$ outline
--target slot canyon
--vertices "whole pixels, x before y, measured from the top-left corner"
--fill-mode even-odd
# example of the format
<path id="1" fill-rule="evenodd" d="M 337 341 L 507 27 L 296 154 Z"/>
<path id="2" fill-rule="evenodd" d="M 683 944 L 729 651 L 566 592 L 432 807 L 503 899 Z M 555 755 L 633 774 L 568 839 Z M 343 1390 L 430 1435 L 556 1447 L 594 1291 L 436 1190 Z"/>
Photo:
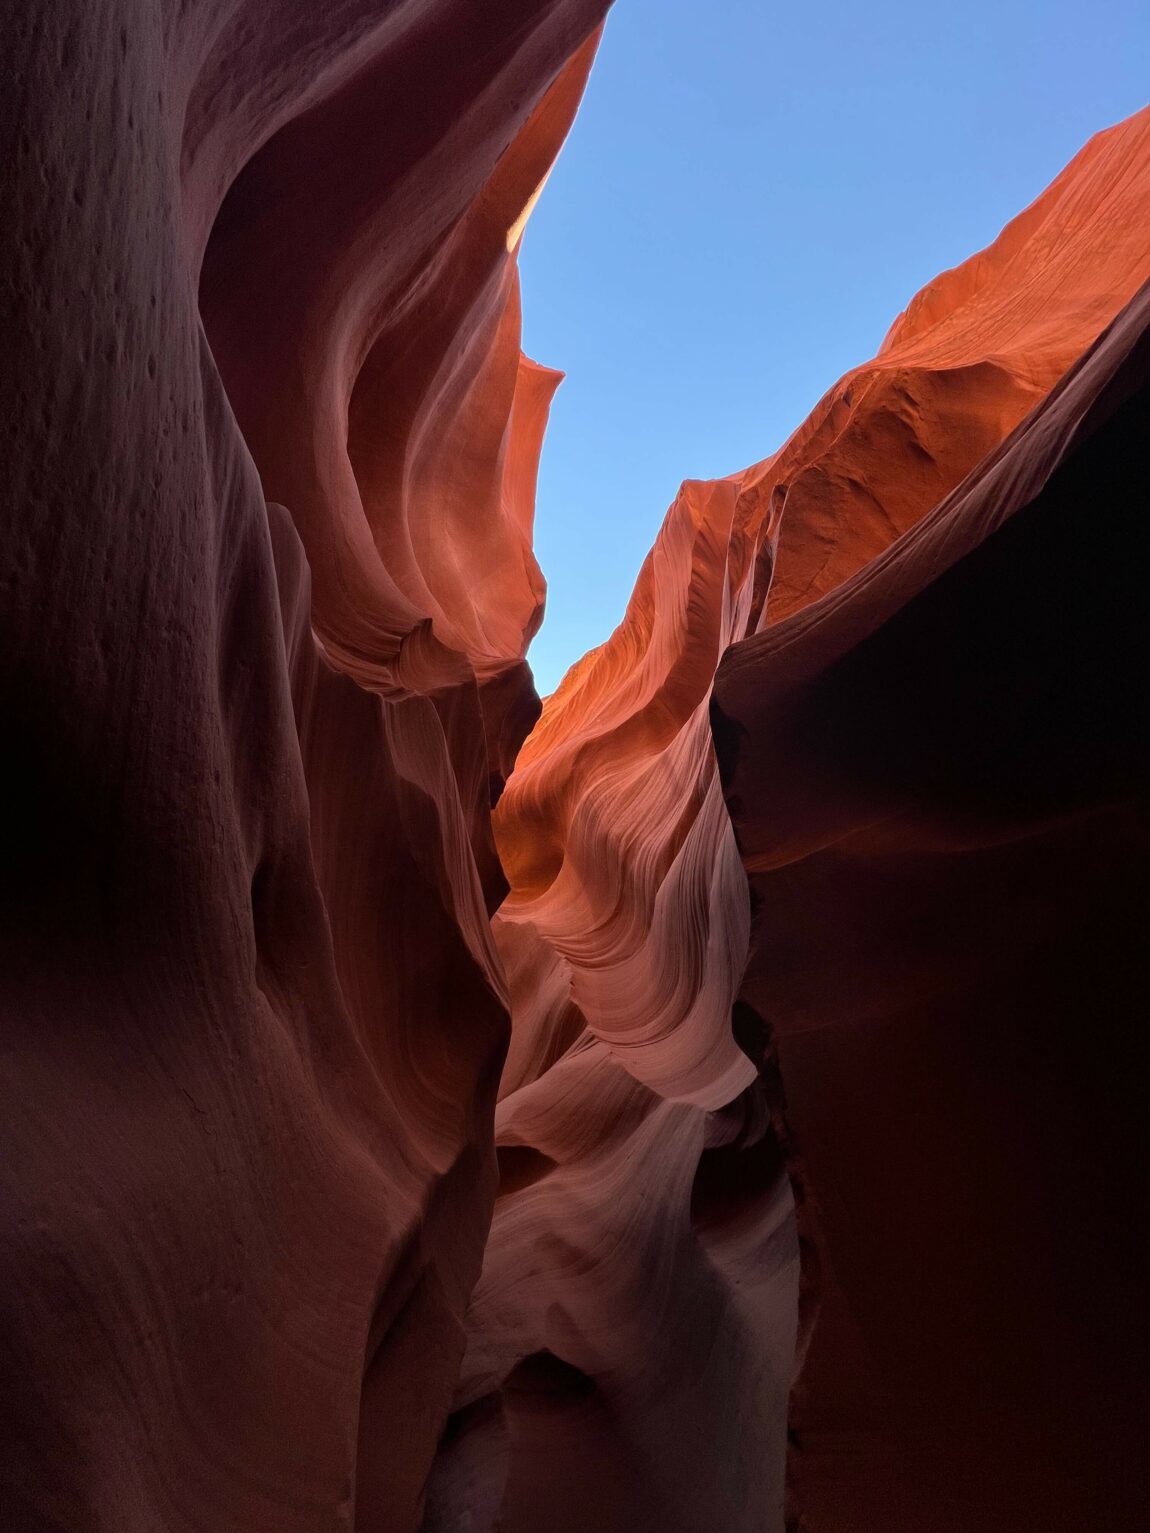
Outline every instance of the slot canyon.
<path id="1" fill-rule="evenodd" d="M 623 622 L 540 703 L 527 656 L 547 591 L 531 546 L 538 464 L 558 373 L 521 353 L 517 257 L 526 219 L 577 114 L 610 0 L 31 0 L 6 7 L 1 266 L 5 454 L 0 662 L 6 814 L 0 877 L 4 1073 L 1 1528 L 18 1533 L 1136 1533 L 1150 1525 L 1147 1180 L 1150 701 L 1150 108 L 1097 134 L 993 243 L 908 297 L 877 354 L 834 383 L 778 451 L 722 480 L 685 480 L 640 571 Z"/>

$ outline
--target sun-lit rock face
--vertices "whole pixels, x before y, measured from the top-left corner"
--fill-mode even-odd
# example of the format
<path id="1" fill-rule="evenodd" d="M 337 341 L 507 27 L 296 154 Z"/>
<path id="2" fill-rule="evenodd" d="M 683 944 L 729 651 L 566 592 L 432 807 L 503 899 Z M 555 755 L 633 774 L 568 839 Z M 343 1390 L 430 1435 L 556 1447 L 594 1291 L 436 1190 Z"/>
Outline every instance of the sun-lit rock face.
<path id="1" fill-rule="evenodd" d="M 573 115 L 607 0 L 337 0 L 192 0 L 192 4 L 61 6 L 33 1 L 5 28 L 2 404 L 5 444 L 0 669 L 9 825 L 1 864 L 5 1217 L 0 1322 L 6 1359 L 0 1521 L 7 1530 L 414 1533 L 459 1368 L 466 1310 L 496 1190 L 491 1116 L 508 1029 L 504 975 L 488 922 L 505 889 L 490 830 L 490 804 L 538 707 L 522 657 L 540 613 L 543 586 L 529 546 L 535 464 L 555 376 L 519 357 L 516 231 Z"/>
<path id="2" fill-rule="evenodd" d="M 1095 138 L 1042 196 L 985 251 L 928 285 L 893 326 L 877 358 L 845 375 L 776 455 L 725 481 L 685 483 L 643 568 L 621 627 L 568 673 L 524 747 L 495 819 L 499 849 L 512 889 L 496 923 L 500 940 L 535 998 L 518 1007 L 506 1087 L 531 1078 L 570 1018 L 555 1011 L 555 997 L 568 994 L 589 1029 L 634 1076 L 665 1096 L 719 1106 L 749 1079 L 748 1063 L 730 1036 L 729 1012 L 741 975 L 746 937 L 745 894 L 726 820 L 718 805 L 706 711 L 715 666 L 727 645 L 814 602 L 880 553 L 956 485 L 1038 402 L 1133 293 L 1150 268 L 1144 231 L 1150 211 L 1150 112 Z M 557 962 L 565 982 L 541 987 L 539 977 Z"/>
<path id="3" fill-rule="evenodd" d="M 777 1005 L 798 1037 L 819 1026 L 820 983 L 840 1005 L 857 959 L 835 903 L 853 898 L 834 884 L 823 899 L 816 862 L 793 918 L 786 908 L 787 870 L 753 881 L 756 957 L 745 985 L 750 919 L 746 875 L 722 800 L 707 714 L 716 664 L 734 642 L 723 674 L 743 687 L 720 742 L 735 833 L 787 842 L 787 812 L 773 801 L 780 781 L 795 795 L 805 780 L 753 775 L 774 724 L 755 710 L 759 652 L 783 670 L 770 634 L 802 633 L 801 614 L 866 567 L 883 569 L 887 549 L 945 499 L 1043 399 L 1150 274 L 1150 112 L 1095 138 L 1053 185 L 984 252 L 929 285 L 895 324 L 877 358 L 844 377 L 776 455 L 725 481 L 685 483 L 648 558 L 620 629 L 570 671 L 525 745 L 496 812 L 497 845 L 512 888 L 494 924 L 512 990 L 513 1031 L 496 1123 L 505 1179 L 470 1320 L 471 1340 L 457 1403 L 474 1474 L 480 1423 L 508 1475 L 507 1527 L 528 1533 L 541 1505 L 558 1528 L 579 1525 L 573 1488 L 588 1461 L 610 1465 L 595 1490 L 595 1526 L 758 1529 L 782 1524 L 781 1419 L 792 1368 L 799 1240 L 804 1247 L 803 1346 L 820 1292 L 817 1251 L 827 1246 L 806 1205 L 820 1193 L 820 1161 L 793 1159 L 808 1117 L 848 1162 L 855 1141 L 827 1124 L 837 1114 L 866 1140 L 869 1092 L 893 1125 L 903 1085 L 897 1076 L 871 1083 L 865 1035 L 828 1080 L 825 1104 L 815 1068 L 797 1129 L 781 1108 L 791 1083 L 770 1042 Z M 732 1122 L 749 1123 L 726 1148 L 719 1183 L 742 1188 L 737 1236 L 755 1277 L 753 1301 L 743 1268 L 726 1266 L 688 1215 L 701 1144 Z M 900 1178 L 930 1194 L 909 1138 L 882 1162 L 868 1254 L 903 1206 L 914 1211 L 895 1250 L 911 1274 L 915 1202 L 899 1203 Z M 894 988 L 934 942 L 908 884 L 884 934 L 882 961 Z M 836 1464 L 844 1499 L 811 1532 L 850 1530 L 851 1444 L 834 1439 L 810 1472 L 816 1481 Z M 784 1142 L 803 1204 L 796 1233 L 787 1188 L 774 1185 Z M 979 760 L 976 698 L 950 748 Z M 968 643 L 974 688 L 992 656 L 956 632 L 954 666 Z M 934 1529 L 920 1507 L 912 1523 L 889 1501 L 875 1525 Z M 877 874 L 858 894 L 883 918 L 887 893 Z M 923 1302 L 940 1325 L 947 1305 L 913 1293 L 907 1280 L 898 1303 Z M 994 908 L 973 871 L 960 898 Z M 841 1225 L 869 1191 L 858 1168 Z M 687 1473 L 682 1444 L 713 1422 Z M 962 1296 L 953 1294 L 951 1338 L 962 1336 Z M 993 1284 L 993 1239 L 985 1232 L 980 1257 Z M 696 1272 L 694 1305 L 681 1304 L 679 1284 Z M 978 632 L 977 598 L 955 624 Z M 825 1342 L 825 1377 L 837 1368 L 834 1333 Z M 779 969 L 782 1000 L 758 979 Z M 943 1390 L 921 1408 L 946 1418 Z M 841 1400 L 830 1390 L 818 1403 L 832 1418 Z M 939 1053 L 940 1093 L 955 1066 Z M 919 640 L 909 662 L 931 671 Z M 1005 914 L 997 945 L 1016 941 Z M 732 1399 L 741 1431 L 723 1427 Z M 949 1183 L 934 1220 L 945 1222 Z M 1080 506 L 1083 538 L 1093 514 Z"/>

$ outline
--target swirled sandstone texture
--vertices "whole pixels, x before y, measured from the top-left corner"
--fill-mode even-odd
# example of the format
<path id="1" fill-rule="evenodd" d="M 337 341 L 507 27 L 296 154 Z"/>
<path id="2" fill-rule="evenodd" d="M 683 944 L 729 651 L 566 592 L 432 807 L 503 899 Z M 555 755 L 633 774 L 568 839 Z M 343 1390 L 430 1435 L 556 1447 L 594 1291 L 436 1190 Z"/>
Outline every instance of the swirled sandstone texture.
<path id="1" fill-rule="evenodd" d="M 777 941 L 813 994 L 790 1025 L 817 1040 L 819 982 L 845 1005 L 853 977 L 855 931 L 814 879 L 793 916 L 753 881 L 757 953 L 744 991 L 750 920 L 746 876 L 718 784 L 707 713 L 716 664 L 733 643 L 725 674 L 746 684 L 722 744 L 752 785 L 733 778 L 729 808 L 738 834 L 786 835 L 786 811 L 774 804 L 775 779 L 754 777 L 759 728 L 740 734 L 741 708 L 754 713 L 759 639 L 737 642 L 794 617 L 877 560 L 983 462 L 1042 400 L 1150 274 L 1150 112 L 1096 137 L 1042 196 L 986 250 L 925 288 L 895 324 L 876 358 L 843 378 L 776 455 L 725 481 L 685 484 L 643 569 L 622 625 L 567 675 L 523 749 L 495 816 L 498 845 L 512 888 L 495 922 L 512 989 L 513 1031 L 495 1127 L 505 1177 L 472 1313 L 455 1420 L 454 1480 L 475 1486 L 491 1461 L 506 1478 L 505 1526 L 528 1533 L 542 1516 L 555 1528 L 761 1529 L 783 1524 L 783 1424 L 799 1307 L 806 1348 L 823 1239 L 807 1207 L 820 1163 L 796 1156 L 769 1026 L 775 1018 L 755 976 Z M 843 1156 L 859 1155 L 842 1226 L 852 1229 L 862 1174 L 901 1112 L 909 1136 L 875 1168 L 873 1228 L 855 1234 L 872 1260 L 901 1206 L 908 1211 L 897 1258 L 908 1275 L 886 1312 L 918 1302 L 913 1186 L 929 1198 L 932 1172 L 909 1137 L 923 1083 L 896 1074 L 873 1089 L 882 1128 L 870 1129 L 868 1042 L 859 1022 L 859 1044 L 829 1080 L 825 1104 L 814 1072 L 806 1108 Z M 812 1528 L 942 1528 L 922 1502 L 884 1503 L 870 1523 L 851 1511 L 851 1474 L 863 1472 L 869 1447 L 844 1432 L 811 1471 L 823 1483 L 841 1465 L 839 1519 Z M 939 941 L 909 886 L 891 910 L 885 974 L 895 988 Z M 969 858 L 964 904 L 994 909 L 993 870 Z M 976 696 L 949 748 L 981 761 Z M 998 946 L 1031 942 L 1025 907 L 993 933 Z M 960 1346 L 968 1314 L 938 1301 L 931 1316 Z M 923 1432 L 944 1430 L 943 1390 L 923 1403 Z M 933 1224 L 945 1226 L 956 1188 L 940 1176 Z M 797 1233 L 779 1147 L 786 1146 L 802 1211 Z M 877 881 L 859 895 L 882 919 L 887 890 Z M 878 738 L 902 703 L 892 691 L 873 723 Z M 996 1284 L 993 1239 L 978 1248 L 987 1287 Z M 934 1092 L 945 1094 L 955 1063 L 940 1054 Z M 988 1496 L 1014 1492 L 997 1468 Z M 970 675 L 989 659 L 980 638 Z M 831 1380 L 838 1357 L 823 1330 Z M 800 1242 L 806 1281 L 796 1302 Z M 906 663 L 927 664 L 918 641 Z"/>
<path id="2" fill-rule="evenodd" d="M 0 870 L 3 1073 L 0 1522 L 15 1533 L 415 1532 L 459 1367 L 464 1309 L 478 1270 L 496 1182 L 491 1120 L 508 1027 L 505 980 L 488 921 L 505 888 L 490 832 L 490 804 L 538 707 L 522 657 L 541 610 L 542 584 L 529 547 L 535 462 L 554 376 L 519 357 L 515 261 L 520 227 L 574 112 L 606 0 L 331 0 L 33 3 L 10 9 L 0 116 L 3 483 L 0 681 L 7 813 Z"/>
<path id="3" fill-rule="evenodd" d="M 923 1465 L 895 1503 L 868 1444 L 855 1485 L 898 1524 L 945 1528 L 940 1437 L 975 1397 L 959 1367 L 955 1414 L 899 1377 L 891 1411 L 836 1341 L 832 1267 L 843 1225 L 812 1217 L 869 1097 L 890 1118 L 852 1167 L 887 1310 L 915 1301 L 900 1209 L 934 1235 L 915 1177 L 963 1210 L 943 1155 L 908 1143 L 906 1058 L 842 1057 L 783 1114 L 765 929 L 741 999 L 751 915 L 707 732 L 711 681 L 724 648 L 840 586 L 955 487 L 1051 387 L 1145 277 L 1146 120 L 1104 134 L 993 248 L 920 294 L 875 361 L 843 380 L 777 456 L 725 481 L 683 487 L 617 635 L 567 677 L 510 780 L 493 839 L 490 816 L 538 708 L 522 656 L 540 617 L 543 585 L 529 546 L 536 459 L 555 376 L 519 355 L 515 253 L 525 217 L 573 114 L 607 0 L 169 0 L 101 0 L 76 8 L 35 0 L 10 19 L 0 129 L 8 196 L 0 238 L 5 454 L 0 661 L 8 814 L 0 884 L 4 1083 L 1 1517 L 17 1533 L 407 1533 L 739 1529 L 779 1526 L 800 1248 L 783 1150 L 803 1200 L 807 1288 L 825 1315 L 797 1402 L 798 1488 L 824 1528 L 858 1525 L 848 1470 L 861 1400 L 880 1449 L 902 1452 L 899 1421 L 916 1411 Z M 1019 1149 L 961 1071 L 981 1044 L 963 1033 L 931 1089 L 961 1136 L 981 1109 L 993 1129 L 969 1206 L 1000 1211 L 987 1251 L 1051 1237 L 1029 1202 L 993 1203 L 995 1156 L 1019 1188 L 1058 1121 L 1059 1177 L 1083 1236 L 1058 1272 L 1082 1299 L 1088 1247 L 1120 1263 L 1105 1300 L 1125 1303 L 1120 1200 L 1133 1194 L 1129 1124 L 1101 1066 L 1066 1093 L 1075 1047 L 1054 968 L 1036 991 L 1056 1022 L 1026 1110 L 1045 1119 Z M 1112 688 L 1068 723 L 1084 773 L 1046 812 L 1083 851 L 1026 867 L 1037 894 L 1005 906 L 1023 955 L 1044 943 L 1067 955 L 1066 997 L 1113 1020 L 1134 899 L 1125 900 L 1127 784 L 1105 779 L 1099 739 L 1129 763 Z M 990 625 L 1003 653 L 1024 633 L 1000 706 L 1030 697 L 1018 676 L 1123 639 L 1130 606 L 1102 553 L 1131 554 L 1103 523 L 1091 575 L 1032 556 L 1036 591 L 1066 579 L 1048 631 Z M 771 834 L 769 790 L 747 820 L 739 773 L 775 773 L 750 714 L 719 731 L 743 850 Z M 892 877 L 891 914 L 911 943 L 914 916 L 953 890 L 975 939 L 985 886 L 900 884 L 922 847 Z M 1064 1331 L 1084 1414 L 1104 1383 L 1128 1404 L 1127 1379 L 1094 1366 L 1114 1338 L 1085 1302 L 1095 1328 Z M 991 981 L 947 950 L 936 972 L 993 1018 L 1029 997 L 1024 977 L 985 1001 Z M 1128 374 L 1110 339 L 1111 374 L 1062 446 L 1104 442 Z M 799 969 L 839 961 L 823 903 L 798 888 Z M 912 1336 L 927 1349 L 987 1318 L 976 1303 L 931 1307 Z M 993 1398 L 1025 1468 L 1033 1445 L 1008 1407 L 1042 1382 L 1024 1350 L 1017 1394 Z M 841 1092 L 823 1167 L 803 1131 L 825 1088 Z M 841 800 L 852 813 L 891 783 L 864 752 Z M 981 1438 L 960 1431 L 1003 1494 L 1026 1499 Z M 929 709 L 915 698 L 928 743 L 906 734 L 906 763 L 936 768 Z M 1100 468 L 1074 499 L 1075 533 L 1108 481 Z M 1031 841 L 1027 777 L 1005 843 Z M 1065 930 L 1049 917 L 1061 879 L 1075 887 Z M 1094 598 L 1114 608 L 1095 634 L 1081 617 Z M 950 862 L 967 830 L 938 815 Z M 883 674 L 860 693 L 897 713 Z M 1094 1136 L 1093 1158 L 1075 1159 L 1075 1123 Z M 1050 726 L 1049 762 L 1077 762 Z M 847 888 L 843 969 L 854 961 Z M 1095 1201 L 1082 1166 L 1111 1178 Z M 1082 1445 L 1075 1415 L 1056 1443 Z M 942 1241 L 921 1265 L 936 1284 Z"/>
<path id="4" fill-rule="evenodd" d="M 1092 141 L 1042 196 L 985 251 L 928 285 L 894 324 L 877 358 L 842 378 L 779 452 L 741 474 L 711 483 L 687 482 L 670 510 L 618 630 L 569 672 L 526 743 L 496 816 L 498 845 L 512 888 L 499 916 L 499 932 L 521 990 L 505 1087 L 535 1078 L 561 1035 L 577 1026 L 555 998 L 567 995 L 588 1029 L 632 1075 L 662 1096 L 713 1108 L 729 1101 L 754 1073 L 731 1035 L 729 1015 L 746 951 L 745 893 L 714 777 L 706 711 L 715 666 L 727 645 L 798 610 L 839 585 L 920 519 L 1038 403 L 1144 280 L 1150 263 L 1144 235 L 1150 210 L 1150 109 Z M 564 983 L 550 983 L 554 960 Z"/>

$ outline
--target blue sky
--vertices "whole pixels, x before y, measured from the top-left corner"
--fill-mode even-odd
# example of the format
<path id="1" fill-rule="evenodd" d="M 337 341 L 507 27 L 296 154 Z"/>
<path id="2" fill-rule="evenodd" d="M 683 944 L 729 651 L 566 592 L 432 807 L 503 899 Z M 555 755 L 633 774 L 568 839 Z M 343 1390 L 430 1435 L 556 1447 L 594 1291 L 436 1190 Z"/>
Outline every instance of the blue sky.
<path id="1" fill-rule="evenodd" d="M 554 689 L 567 666 L 607 636 L 621 617 L 640 565 L 682 478 L 727 475 L 773 452 L 838 376 L 874 353 L 891 321 L 919 286 L 989 242 L 1052 178 L 1093 132 L 1138 110 L 1150 93 L 1150 2 L 1126 0 L 933 3 L 739 0 L 616 0 L 580 116 L 526 232 L 522 253 L 525 351 L 565 372 L 542 457 L 535 544 L 549 587 L 547 619 L 529 654 L 542 694 Z"/>

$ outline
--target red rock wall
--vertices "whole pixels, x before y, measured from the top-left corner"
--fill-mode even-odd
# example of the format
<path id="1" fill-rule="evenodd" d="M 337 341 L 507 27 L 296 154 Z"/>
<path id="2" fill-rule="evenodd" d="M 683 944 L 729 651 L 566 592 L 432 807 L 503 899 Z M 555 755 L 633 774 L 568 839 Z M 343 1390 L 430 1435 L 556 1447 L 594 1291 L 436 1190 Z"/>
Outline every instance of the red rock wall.
<path id="1" fill-rule="evenodd" d="M 793 1458 L 796 1504 L 821 1508 L 811 1531 L 947 1527 L 941 1468 L 913 1500 L 851 1501 L 875 1444 L 858 1435 L 879 1407 L 834 1385 L 856 1365 L 838 1352 L 829 1245 L 851 1239 L 851 1280 L 871 1295 L 882 1273 L 892 1293 L 883 1314 L 921 1304 L 921 1329 L 988 1322 L 980 1311 L 944 1322 L 945 1303 L 893 1275 L 916 1270 L 914 1230 L 925 1226 L 933 1166 L 915 1167 L 915 1093 L 944 1094 L 956 1063 L 936 1042 L 933 1084 L 895 1058 L 873 1064 L 856 1015 L 842 1061 L 802 1075 L 802 1113 L 782 1112 L 794 1093 L 786 1061 L 815 1055 L 822 1005 L 847 1006 L 865 958 L 868 904 L 879 921 L 895 895 L 878 878 L 828 887 L 817 861 L 792 910 L 787 867 L 761 879 L 753 848 L 788 844 L 791 802 L 856 821 L 858 795 L 842 797 L 850 762 L 807 779 L 797 759 L 760 777 L 771 755 L 770 666 L 788 675 L 782 648 L 862 568 L 884 569 L 885 553 L 1002 443 L 1150 275 L 1150 111 L 1097 137 L 993 246 L 925 288 L 895 324 L 877 357 L 840 380 L 778 454 L 723 482 L 685 484 L 644 567 L 620 629 L 570 671 L 525 745 L 495 817 L 499 848 L 513 888 L 495 923 L 513 989 L 513 1035 L 495 1127 L 508 1168 L 476 1297 L 460 1399 L 473 1404 L 502 1379 L 511 1440 L 510 1527 L 528 1529 L 540 1504 L 562 1529 L 579 1525 L 568 1490 L 588 1460 L 613 1465 L 594 1512 L 597 1527 L 761 1528 L 782 1515 L 782 1424 L 793 1359 L 797 1240 L 803 1245 L 802 1349 L 815 1303 L 823 1302 L 822 1334 L 795 1399 L 792 1446 L 807 1444 L 809 1419 L 825 1434 L 821 1455 Z M 943 947 L 960 990 L 962 941 L 989 941 L 986 924 L 947 926 L 945 885 L 926 909 L 909 881 L 882 929 L 881 973 L 896 992 Z M 992 642 L 954 639 L 975 695 L 949 750 L 982 759 L 977 692 L 998 687 Z M 998 948 L 1032 913 L 1001 905 L 988 861 L 961 885 L 961 903 L 997 910 Z M 521 1384 L 517 1371 L 545 1354 L 578 1371 L 560 1404 Z M 903 707 L 895 691 L 871 726 L 851 712 L 850 752 L 885 761 L 880 743 Z M 1016 1493 L 1000 1464 L 987 1470 L 983 1499 L 951 1497 L 969 1526 L 990 1527 L 996 1497 Z M 713 676 L 724 650 L 720 752 L 736 842 L 722 807 L 707 716 Z M 797 1235 L 777 1173 L 784 1141 L 801 1204 Z M 914 1398 L 922 1422 L 950 1420 L 943 1387 Z M 828 1234 L 810 1213 L 825 1176 L 839 1221 Z M 978 1229 L 983 1287 L 996 1284 L 995 1235 Z M 951 1162 L 932 1217 L 938 1226 L 962 1189 Z M 992 1212 L 999 1225 L 1040 1193 L 1033 1184 Z M 755 927 L 747 978 L 749 915 L 741 853 L 750 870 Z M 879 1446 L 897 1463 L 919 1450 L 889 1435 Z M 981 633 L 979 596 L 956 623 Z M 900 1215 L 907 1225 L 884 1257 L 875 1253 Z M 913 709 L 924 730 L 934 715 L 916 692 Z M 872 1096 L 888 1136 L 868 1128 Z M 951 1137 L 978 1132 L 958 1117 Z M 834 1479 L 827 1508 L 815 1492 Z M 940 766 L 920 747 L 923 771 Z"/>
<path id="2" fill-rule="evenodd" d="M 683 486 L 616 635 L 572 670 L 518 757 L 539 706 L 523 659 L 544 593 L 530 545 L 535 469 L 555 375 L 520 357 L 515 257 L 523 220 L 574 114 L 607 0 L 344 0 L 306 8 L 286 0 L 99 1 L 81 10 L 38 0 L 12 19 L 0 127 L 9 193 L 0 241 L 5 449 L 0 668 L 9 817 L 0 875 L 5 1112 L 0 1513 L 18 1532 L 622 1531 L 778 1528 L 789 1411 L 791 1497 L 812 1530 L 1131 1527 L 1139 1385 L 1126 1341 L 1145 1276 L 1136 1259 L 1139 980 L 1131 961 L 1145 909 L 1137 862 L 1140 523 L 1129 487 L 1145 438 L 1139 306 L 1012 436 L 1149 274 L 1150 117 L 1102 134 L 991 248 L 921 293 L 873 361 L 841 381 L 777 455 L 726 481 Z"/>
<path id="3" fill-rule="evenodd" d="M 1141 1528 L 1149 1492 L 1140 1437 L 1147 1414 L 1146 1086 L 1148 785 L 1145 478 L 1150 427 L 1150 285 L 1040 407 L 905 539 L 826 599 L 731 649 L 719 669 L 714 701 L 717 748 L 757 916 L 743 999 L 763 1020 L 783 1087 L 808 1249 L 807 1300 L 819 1308 L 791 1405 L 791 1503 L 797 1528 L 824 1533 L 879 1527 L 1006 1533 Z"/>
<path id="4" fill-rule="evenodd" d="M 519 220 L 572 118 L 606 0 L 521 0 L 486 8 L 456 0 L 144 4 L 119 0 L 67 7 L 38 0 L 9 18 L 1 122 L 7 212 L 0 235 L 5 450 L 0 669 L 8 827 L 0 877 L 4 1047 L 3 1436 L 0 1521 L 7 1530 L 414 1531 L 460 1365 L 463 1314 L 479 1265 L 496 1183 L 491 1120 L 508 1027 L 505 981 L 487 918 L 505 890 L 490 832 L 490 802 L 537 707 L 522 657 L 543 600 L 529 541 L 534 470 L 553 377 L 519 358 L 515 257 Z"/>

